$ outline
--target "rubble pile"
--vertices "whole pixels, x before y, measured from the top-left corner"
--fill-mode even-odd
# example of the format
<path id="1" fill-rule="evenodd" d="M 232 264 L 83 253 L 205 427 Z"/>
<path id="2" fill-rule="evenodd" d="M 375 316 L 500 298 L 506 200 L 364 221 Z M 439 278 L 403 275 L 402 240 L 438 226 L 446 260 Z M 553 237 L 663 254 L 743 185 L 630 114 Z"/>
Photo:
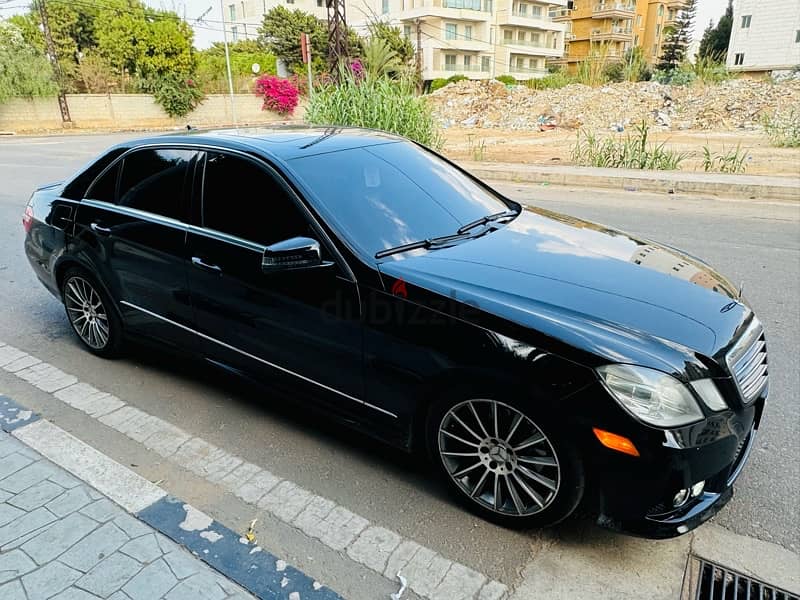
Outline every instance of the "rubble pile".
<path id="1" fill-rule="evenodd" d="M 579 84 L 571 84 L 560 89 L 534 90 L 524 86 L 509 87 L 497 81 L 462 81 L 446 86 L 429 95 L 435 114 L 444 127 L 452 126 L 515 129 L 538 129 L 543 120 L 555 121 L 559 127 L 621 130 L 640 121 L 667 129 L 725 130 L 759 128 L 761 116 L 783 108 L 800 107 L 800 79 L 789 80 L 778 83 L 741 79 L 735 79 L 712 85 L 669 86 L 655 82 L 615 83 L 595 88 Z"/>

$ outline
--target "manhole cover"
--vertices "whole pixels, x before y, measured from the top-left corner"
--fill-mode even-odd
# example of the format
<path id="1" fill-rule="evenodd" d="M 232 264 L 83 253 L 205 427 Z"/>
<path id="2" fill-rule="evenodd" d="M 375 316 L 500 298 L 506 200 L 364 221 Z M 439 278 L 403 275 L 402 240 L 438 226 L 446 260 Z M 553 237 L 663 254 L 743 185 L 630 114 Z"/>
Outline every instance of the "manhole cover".
<path id="1" fill-rule="evenodd" d="M 792 593 L 765 582 L 696 556 L 690 556 L 684 578 L 681 600 L 800 600 L 797 594 Z"/>

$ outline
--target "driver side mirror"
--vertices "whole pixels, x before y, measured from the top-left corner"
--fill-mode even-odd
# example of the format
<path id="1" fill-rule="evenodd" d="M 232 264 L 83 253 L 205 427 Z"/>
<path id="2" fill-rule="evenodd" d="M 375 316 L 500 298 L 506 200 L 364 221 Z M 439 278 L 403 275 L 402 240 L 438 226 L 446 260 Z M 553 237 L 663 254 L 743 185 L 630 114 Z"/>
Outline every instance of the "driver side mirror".
<path id="1" fill-rule="evenodd" d="M 266 273 L 313 268 L 333 264 L 322 260 L 319 242 L 310 238 L 302 237 L 295 237 L 270 245 L 265 249 L 262 260 L 262 271 Z"/>

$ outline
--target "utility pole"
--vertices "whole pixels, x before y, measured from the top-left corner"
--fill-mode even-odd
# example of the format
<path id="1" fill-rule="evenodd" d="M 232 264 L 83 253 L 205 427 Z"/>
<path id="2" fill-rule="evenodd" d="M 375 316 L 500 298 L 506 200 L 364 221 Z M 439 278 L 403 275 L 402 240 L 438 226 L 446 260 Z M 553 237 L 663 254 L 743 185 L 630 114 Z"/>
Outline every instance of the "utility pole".
<path id="1" fill-rule="evenodd" d="M 422 93 L 423 89 L 422 68 L 422 52 L 421 37 L 420 18 L 415 18 L 416 32 L 416 61 L 417 85 L 418 93 Z"/>
<path id="2" fill-rule="evenodd" d="M 45 0 L 38 0 L 36 3 L 39 10 L 42 23 L 43 34 L 45 39 L 47 56 L 51 64 L 55 81 L 58 88 L 58 101 L 63 124 L 72 124 L 70 113 L 63 85 L 63 79 L 62 74 L 50 28 Z"/>
<path id="3" fill-rule="evenodd" d="M 234 127 L 238 125 L 236 113 L 233 83 L 229 49 L 227 37 L 227 32 L 224 13 L 224 0 L 220 0 L 221 14 L 223 18 L 223 37 L 226 61 L 227 75 L 228 79 L 232 118 Z"/>
<path id="4" fill-rule="evenodd" d="M 338 80 L 339 70 L 339 65 L 348 57 L 347 36 L 347 29 L 345 17 L 345 0 L 326 0 L 328 28 L 328 55 L 329 69 L 334 80 Z"/>

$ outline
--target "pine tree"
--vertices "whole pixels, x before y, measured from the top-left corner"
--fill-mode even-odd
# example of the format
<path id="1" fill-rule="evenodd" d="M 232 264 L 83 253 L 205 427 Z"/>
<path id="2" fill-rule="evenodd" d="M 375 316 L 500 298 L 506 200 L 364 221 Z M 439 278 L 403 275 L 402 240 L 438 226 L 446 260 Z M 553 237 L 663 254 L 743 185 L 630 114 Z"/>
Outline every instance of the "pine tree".
<path id="1" fill-rule="evenodd" d="M 662 54 L 658 65 L 658 69 L 664 71 L 672 71 L 678 68 L 686 57 L 686 52 L 689 44 L 691 31 L 696 13 L 696 0 L 688 0 L 684 8 L 681 12 L 676 22 L 675 26 L 668 30 L 666 39 L 662 47 Z"/>
<path id="2" fill-rule="evenodd" d="M 708 57 L 714 60 L 724 60 L 728 49 L 731 33 L 733 18 L 733 2 L 730 0 L 725 12 L 715 27 L 710 23 L 703 36 L 698 53 L 699 57 Z"/>

